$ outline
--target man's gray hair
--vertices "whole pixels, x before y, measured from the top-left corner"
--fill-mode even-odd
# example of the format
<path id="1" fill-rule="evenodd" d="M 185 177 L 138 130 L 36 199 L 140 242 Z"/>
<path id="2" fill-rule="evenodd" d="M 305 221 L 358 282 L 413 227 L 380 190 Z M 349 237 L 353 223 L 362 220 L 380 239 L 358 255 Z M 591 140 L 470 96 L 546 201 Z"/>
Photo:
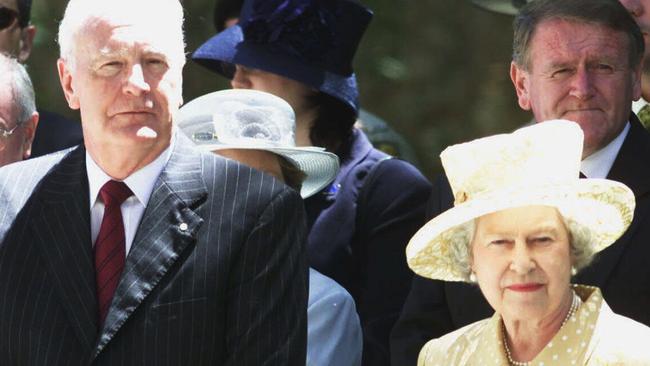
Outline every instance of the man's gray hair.
<path id="1" fill-rule="evenodd" d="M 595 254 L 594 248 L 590 245 L 592 240 L 592 231 L 586 226 L 581 224 L 570 218 L 560 215 L 569 235 L 570 254 L 573 266 L 577 272 L 590 264 Z M 476 219 L 467 222 L 456 227 L 449 237 L 450 245 L 450 249 L 449 253 L 456 268 L 462 269 L 466 281 L 470 280 L 472 257 L 472 243 L 474 238 L 476 223 Z"/>
<path id="2" fill-rule="evenodd" d="M 8 83 L 13 97 L 13 103 L 15 107 L 15 111 L 16 124 L 20 125 L 28 121 L 36 110 L 35 99 L 35 95 L 33 85 L 25 67 L 14 58 L 6 54 L 0 53 L 0 77 L 3 83 Z M 2 87 L 7 87 L 7 85 L 2 85 Z"/>
<path id="3" fill-rule="evenodd" d="M 70 65 L 74 65 L 74 52 L 79 32 L 98 19 L 118 19 L 126 24 L 133 24 L 134 20 L 151 22 L 151 24 L 163 24 L 165 33 L 161 37 L 165 37 L 170 44 L 175 45 L 178 51 L 173 57 L 183 67 L 185 60 L 184 48 L 185 44 L 183 30 L 184 15 L 182 5 L 178 0 L 69 0 L 63 18 L 59 26 L 58 40 L 60 51 L 60 57 Z"/>

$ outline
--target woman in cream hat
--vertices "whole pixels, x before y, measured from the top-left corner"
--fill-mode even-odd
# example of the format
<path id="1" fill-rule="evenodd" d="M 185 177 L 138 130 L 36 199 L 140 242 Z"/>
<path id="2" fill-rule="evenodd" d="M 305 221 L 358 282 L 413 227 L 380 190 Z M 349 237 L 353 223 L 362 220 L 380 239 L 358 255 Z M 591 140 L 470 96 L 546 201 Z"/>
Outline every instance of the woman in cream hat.
<path id="1" fill-rule="evenodd" d="M 594 254 L 612 244 L 627 228 L 631 222 L 635 204 L 633 193 L 624 184 L 604 179 L 578 179 L 583 137 L 580 126 L 570 121 L 548 121 L 504 135 L 497 135 L 449 147 L 440 156 L 455 197 L 455 206 L 427 223 L 411 240 L 407 248 L 408 265 L 421 276 L 448 281 L 476 282 L 495 312 L 494 316 L 472 324 L 427 343 L 420 352 L 418 365 L 599 365 L 603 364 L 650 365 L 650 328 L 612 312 L 604 300 L 598 288 L 570 284 L 571 276 L 589 264 Z"/>

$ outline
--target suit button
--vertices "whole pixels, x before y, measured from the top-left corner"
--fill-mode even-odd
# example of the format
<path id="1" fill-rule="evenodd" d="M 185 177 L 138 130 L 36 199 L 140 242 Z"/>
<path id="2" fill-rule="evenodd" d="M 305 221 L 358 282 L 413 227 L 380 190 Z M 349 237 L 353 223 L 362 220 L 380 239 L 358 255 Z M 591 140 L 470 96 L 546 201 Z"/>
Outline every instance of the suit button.
<path id="1" fill-rule="evenodd" d="M 186 231 L 188 230 L 188 226 L 187 223 L 182 223 L 179 225 L 179 229 L 182 231 Z"/>

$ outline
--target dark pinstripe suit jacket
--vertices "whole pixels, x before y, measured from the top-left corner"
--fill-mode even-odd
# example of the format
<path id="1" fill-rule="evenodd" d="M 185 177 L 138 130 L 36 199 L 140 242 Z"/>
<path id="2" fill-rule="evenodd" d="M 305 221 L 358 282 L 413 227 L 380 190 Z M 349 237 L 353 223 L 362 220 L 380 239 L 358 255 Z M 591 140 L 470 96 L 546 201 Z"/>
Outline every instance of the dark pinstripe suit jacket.
<path id="1" fill-rule="evenodd" d="M 178 136 L 173 153 L 157 181 L 136 235 L 104 327 L 98 329 L 89 216 L 88 191 L 84 147 L 0 168 L 0 308 L 0 365 L 295 365 L 304 364 L 306 340 L 307 267 L 304 251 L 305 231 L 302 201 L 298 195 L 268 176 L 228 160 L 195 151 L 184 137 Z M 181 223 L 187 223 L 187 230 L 181 230 Z"/>

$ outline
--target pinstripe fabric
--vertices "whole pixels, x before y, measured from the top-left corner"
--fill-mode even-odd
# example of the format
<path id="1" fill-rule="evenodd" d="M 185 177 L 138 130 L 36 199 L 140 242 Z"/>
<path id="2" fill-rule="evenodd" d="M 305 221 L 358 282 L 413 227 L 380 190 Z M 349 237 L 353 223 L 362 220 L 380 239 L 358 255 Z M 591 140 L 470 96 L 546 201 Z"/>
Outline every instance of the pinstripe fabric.
<path id="1" fill-rule="evenodd" d="M 0 168 L 0 251 L 0 365 L 303 365 L 305 357 L 306 332 L 307 270 L 304 249 L 304 214 L 299 196 L 268 176 L 228 160 L 194 151 L 185 138 L 178 136 L 174 152 L 156 184 L 126 261 L 124 271 L 102 329 L 97 329 L 90 233 L 88 191 L 83 148 Z"/>

